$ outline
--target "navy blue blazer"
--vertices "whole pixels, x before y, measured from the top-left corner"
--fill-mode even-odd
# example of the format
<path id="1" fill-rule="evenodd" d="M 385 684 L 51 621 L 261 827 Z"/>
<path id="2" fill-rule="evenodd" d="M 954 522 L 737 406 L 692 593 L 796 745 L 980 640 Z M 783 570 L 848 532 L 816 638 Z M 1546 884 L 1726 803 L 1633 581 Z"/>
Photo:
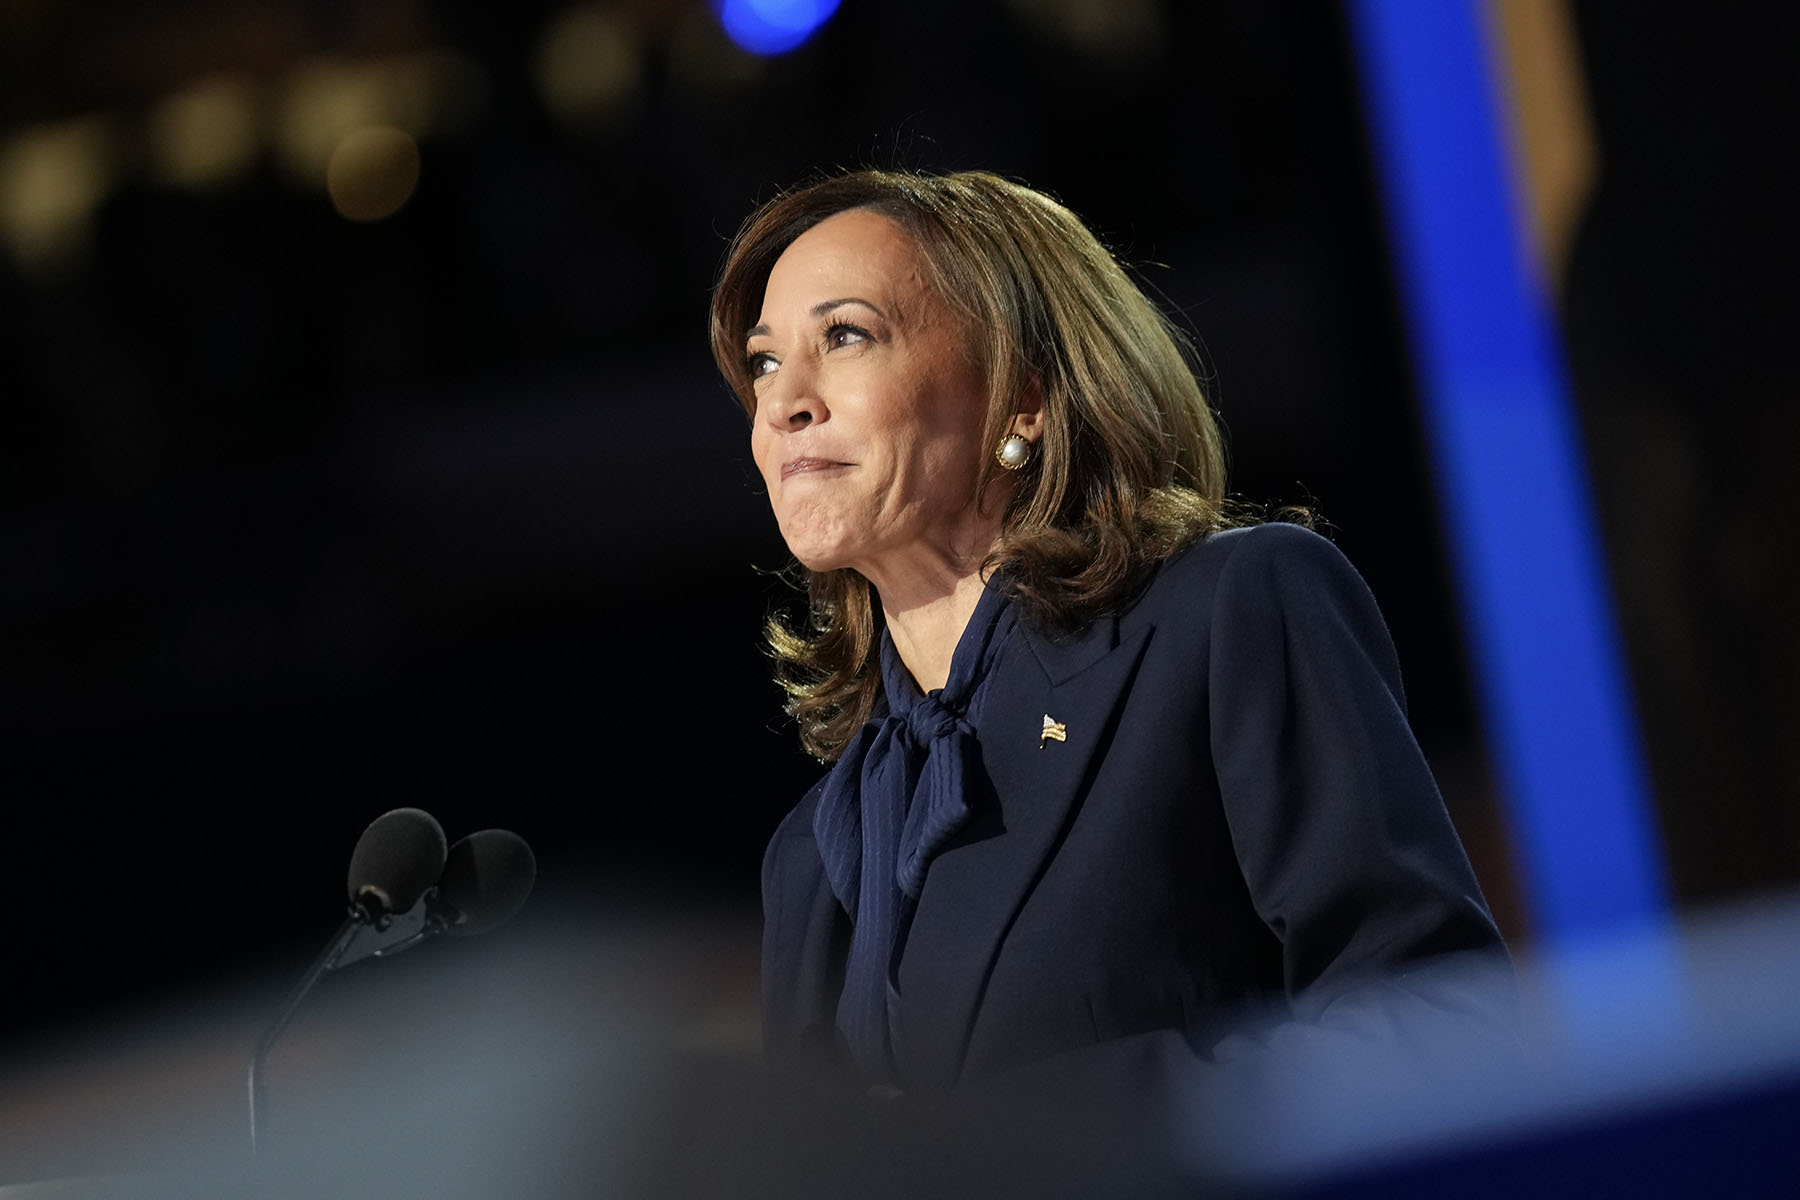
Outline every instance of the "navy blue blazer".
<path id="1" fill-rule="evenodd" d="M 1025 627 L 986 683 L 973 820 L 931 863 L 897 969 L 895 1055 L 908 1089 L 939 1090 L 1063 1053 L 1156 1031 L 1177 1031 L 1202 1057 L 1245 1009 L 1275 999 L 1298 1021 L 1319 1021 L 1338 999 L 1413 962 L 1460 950 L 1501 950 L 1498 933 L 1406 717 L 1400 674 L 1390 637 L 1366 584 L 1331 543 L 1297 526 L 1270 524 L 1212 534 L 1162 564 L 1127 609 L 1061 641 Z M 833 1024 L 851 928 L 828 884 L 813 833 L 816 785 L 780 825 L 765 855 L 763 992 L 766 1051 L 778 1068 L 845 1070 Z M 1066 742 L 1042 738 L 1046 717 L 1066 728 Z"/>

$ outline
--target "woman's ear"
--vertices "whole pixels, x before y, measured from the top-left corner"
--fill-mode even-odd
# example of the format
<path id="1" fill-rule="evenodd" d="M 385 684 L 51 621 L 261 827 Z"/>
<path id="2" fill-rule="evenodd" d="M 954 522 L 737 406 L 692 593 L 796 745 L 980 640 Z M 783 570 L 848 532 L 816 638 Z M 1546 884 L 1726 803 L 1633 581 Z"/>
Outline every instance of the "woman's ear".
<path id="1" fill-rule="evenodd" d="M 1016 434 L 1034 442 L 1042 436 L 1045 422 L 1045 409 L 1041 385 L 1036 375 L 1032 373 L 1028 375 L 1021 390 L 1014 416 L 1008 428 L 1008 434 Z"/>

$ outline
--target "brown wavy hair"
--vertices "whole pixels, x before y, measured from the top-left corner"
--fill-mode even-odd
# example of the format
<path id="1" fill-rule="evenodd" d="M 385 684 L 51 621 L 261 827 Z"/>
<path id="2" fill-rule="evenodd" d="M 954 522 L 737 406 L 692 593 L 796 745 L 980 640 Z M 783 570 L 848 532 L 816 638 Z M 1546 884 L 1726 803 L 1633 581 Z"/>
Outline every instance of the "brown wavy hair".
<path id="1" fill-rule="evenodd" d="M 1072 212 L 1040 192 L 982 171 L 937 175 L 868 170 L 829 177 L 780 195 L 752 213 L 732 243 L 711 302 L 711 342 L 716 363 L 750 416 L 756 404 L 745 356 L 746 332 L 757 322 L 768 277 L 778 257 L 803 231 L 842 211 L 868 208 L 893 220 L 914 241 L 938 295 L 963 317 L 988 389 L 984 438 L 997 446 L 1031 388 L 1041 397 L 1045 427 L 1029 464 L 1021 470 L 984 575 L 1005 568 L 1000 580 L 1028 619 L 1050 634 L 1073 631 L 1126 602 L 1154 564 L 1205 533 L 1226 524 L 1223 448 L 1218 424 L 1199 384 L 1191 344 Z M 882 619 L 869 581 L 851 569 L 806 573 L 811 618 L 803 630 L 772 617 L 765 632 L 804 747 L 822 760 L 833 760 L 869 713 L 880 685 L 877 645 Z M 986 455 L 976 497 L 1000 468 Z"/>

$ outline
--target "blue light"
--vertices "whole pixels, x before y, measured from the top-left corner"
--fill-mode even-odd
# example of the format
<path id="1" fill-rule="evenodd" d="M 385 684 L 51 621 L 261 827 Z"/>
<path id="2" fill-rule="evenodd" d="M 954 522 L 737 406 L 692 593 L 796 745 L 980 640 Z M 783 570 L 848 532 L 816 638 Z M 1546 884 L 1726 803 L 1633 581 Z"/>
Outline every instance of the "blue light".
<path id="1" fill-rule="evenodd" d="M 748 51 L 765 56 L 781 54 L 794 49 L 808 39 L 837 9 L 839 0 L 719 0 L 717 6 L 721 25 L 736 44 Z"/>
<path id="2" fill-rule="evenodd" d="M 1510 807 L 1539 935 L 1553 942 L 1660 920 L 1667 904 L 1644 774 L 1554 320 L 1525 248 L 1476 0 L 1357 0 L 1350 7 L 1409 320 L 1422 402 L 1474 652 L 1484 712 Z"/>

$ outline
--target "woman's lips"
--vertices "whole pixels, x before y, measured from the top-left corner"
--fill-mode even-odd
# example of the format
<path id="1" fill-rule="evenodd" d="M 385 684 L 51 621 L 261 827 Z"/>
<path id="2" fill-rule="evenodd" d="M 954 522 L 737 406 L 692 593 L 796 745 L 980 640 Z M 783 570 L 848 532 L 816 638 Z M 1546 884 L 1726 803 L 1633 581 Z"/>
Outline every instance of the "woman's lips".
<path id="1" fill-rule="evenodd" d="M 794 475 L 806 473 L 815 473 L 849 466 L 850 464 L 839 461 L 808 457 L 795 459 L 784 463 L 781 469 L 781 477 L 783 481 Z"/>

